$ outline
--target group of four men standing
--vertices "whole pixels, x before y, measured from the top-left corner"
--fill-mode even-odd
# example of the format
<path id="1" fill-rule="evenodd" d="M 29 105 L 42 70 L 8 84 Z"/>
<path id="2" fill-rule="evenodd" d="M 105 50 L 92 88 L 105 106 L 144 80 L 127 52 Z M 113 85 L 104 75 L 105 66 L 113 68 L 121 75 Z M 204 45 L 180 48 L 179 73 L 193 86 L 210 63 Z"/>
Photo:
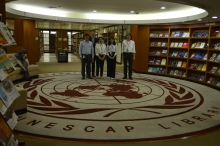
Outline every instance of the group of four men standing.
<path id="1" fill-rule="evenodd" d="M 85 78 L 87 75 L 87 78 L 91 79 L 93 78 L 91 77 L 95 77 L 95 62 L 96 60 L 95 49 L 94 49 L 97 42 L 98 42 L 98 38 L 96 38 L 94 30 L 93 32 L 92 30 L 91 35 L 90 37 L 89 34 L 85 34 L 84 36 L 84 40 L 80 42 L 79 49 L 79 55 L 82 65 L 82 70 L 81 75 L 82 73 L 82 79 L 86 79 Z M 123 41 L 122 46 L 122 56 L 124 67 L 124 77 L 121 79 L 127 79 L 127 64 L 129 68 L 129 72 L 128 74 L 130 79 L 132 80 L 132 67 L 133 61 L 135 58 L 135 54 L 136 52 L 135 47 L 135 43 L 132 39 L 132 36 L 129 32 L 126 36 L 126 40 Z M 91 68 L 92 68 L 92 72 L 92 76 L 91 75 Z M 85 73 L 85 67 L 86 69 L 86 74 Z M 92 64 L 92 66 L 93 67 L 91 67 L 91 62 Z"/>

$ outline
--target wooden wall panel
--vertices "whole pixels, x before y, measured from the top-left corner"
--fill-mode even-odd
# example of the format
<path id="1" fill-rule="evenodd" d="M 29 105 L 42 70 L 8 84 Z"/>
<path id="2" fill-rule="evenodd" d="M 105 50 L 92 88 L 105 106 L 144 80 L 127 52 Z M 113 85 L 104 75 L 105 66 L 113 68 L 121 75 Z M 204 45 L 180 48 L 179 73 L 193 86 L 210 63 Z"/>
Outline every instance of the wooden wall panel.
<path id="1" fill-rule="evenodd" d="M 5 0 L 0 0 L 0 12 L 2 15 L 2 21 L 5 25 L 6 21 L 6 15 L 5 4 Z"/>
<path id="2" fill-rule="evenodd" d="M 15 42 L 16 40 L 17 45 L 23 45 L 24 43 L 23 34 L 24 36 L 24 34 L 23 19 L 15 18 L 14 21 L 14 29 L 15 33 L 14 31 L 15 38 Z"/>
<path id="3" fill-rule="evenodd" d="M 133 63 L 133 68 L 136 72 L 137 70 L 138 64 L 140 63 L 138 59 L 137 59 L 139 56 L 139 52 L 138 54 L 139 50 L 138 37 L 138 25 L 131 25 L 130 28 L 130 32 L 132 35 L 132 39 L 135 43 L 136 54 L 135 55 L 136 58 Z"/>

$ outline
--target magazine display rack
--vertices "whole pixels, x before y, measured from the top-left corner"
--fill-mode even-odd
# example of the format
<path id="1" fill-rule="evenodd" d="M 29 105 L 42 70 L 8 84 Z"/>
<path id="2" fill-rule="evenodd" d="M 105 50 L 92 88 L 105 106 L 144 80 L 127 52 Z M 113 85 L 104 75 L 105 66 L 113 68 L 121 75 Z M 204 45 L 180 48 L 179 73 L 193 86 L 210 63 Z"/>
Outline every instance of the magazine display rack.
<path id="1" fill-rule="evenodd" d="M 17 123 L 18 118 L 14 111 L 10 108 L 10 107 L 14 100 L 20 96 L 19 92 L 17 90 L 9 77 L 15 70 L 15 68 L 8 57 L 3 48 L 3 47 L 8 46 L 9 46 L 15 43 L 14 39 L 13 38 L 9 32 L 6 26 L 1 21 L 0 24 L 0 145 L 5 146 L 18 146 L 19 144 L 18 140 L 16 140 L 13 134 L 13 130 L 15 127 Z"/>

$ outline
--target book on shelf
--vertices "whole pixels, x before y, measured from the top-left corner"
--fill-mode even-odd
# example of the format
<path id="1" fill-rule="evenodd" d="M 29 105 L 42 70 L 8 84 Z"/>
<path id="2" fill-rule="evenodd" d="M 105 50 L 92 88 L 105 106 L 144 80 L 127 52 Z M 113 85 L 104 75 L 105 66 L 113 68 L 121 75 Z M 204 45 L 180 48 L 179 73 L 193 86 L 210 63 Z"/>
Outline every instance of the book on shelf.
<path id="1" fill-rule="evenodd" d="M 195 48 L 195 47 L 197 43 L 193 43 L 191 46 L 191 48 Z"/>
<path id="2" fill-rule="evenodd" d="M 220 84 L 220 82 L 219 80 L 216 84 L 216 86 L 218 86 L 219 88 Z"/>
<path id="3" fill-rule="evenodd" d="M 195 57 L 194 55 L 193 59 L 199 59 L 201 55 L 201 52 L 196 52 Z"/>
<path id="4" fill-rule="evenodd" d="M 149 67 L 148 70 L 148 72 L 152 72 L 152 67 Z"/>
<path id="5" fill-rule="evenodd" d="M 194 58 L 196 54 L 197 53 L 192 53 L 190 58 Z"/>
<path id="6" fill-rule="evenodd" d="M 186 72 L 184 72 L 182 76 L 182 77 L 186 77 Z"/>
<path id="7" fill-rule="evenodd" d="M 161 74 L 166 74 L 166 69 L 164 67 L 161 72 Z"/>
<path id="8" fill-rule="evenodd" d="M 199 64 L 197 68 L 197 70 L 201 70 L 204 64 Z"/>
<path id="9" fill-rule="evenodd" d="M 190 69 L 193 69 L 195 64 L 193 62 L 190 66 Z"/>
<path id="10" fill-rule="evenodd" d="M 206 60 L 207 60 L 207 54 L 206 52 L 203 58 L 201 59 Z"/>
<path id="11" fill-rule="evenodd" d="M 15 41 L 8 29 L 6 25 L 2 22 L 0 22 L 0 45 L 5 46 L 11 45 L 15 43 Z"/>
<path id="12" fill-rule="evenodd" d="M 177 77 L 179 70 L 175 70 L 173 74 L 174 75 L 176 75 Z"/>
<path id="13" fill-rule="evenodd" d="M 186 68 L 187 62 L 183 62 L 181 67 L 184 68 Z"/>
<path id="14" fill-rule="evenodd" d="M 162 54 L 163 56 L 167 56 L 167 50 L 162 50 Z"/>
<path id="15" fill-rule="evenodd" d="M 182 65 L 182 61 L 178 61 L 177 66 L 177 67 L 181 67 Z"/>
<path id="16" fill-rule="evenodd" d="M 219 55 L 215 58 L 215 62 L 220 62 L 220 54 L 217 54 Z"/>
<path id="17" fill-rule="evenodd" d="M 218 82 L 218 78 L 213 78 L 212 82 L 210 83 L 214 85 Z"/>
<path id="18" fill-rule="evenodd" d="M 192 35 L 192 37 L 198 37 L 200 34 L 200 32 L 194 32 Z"/>
<path id="19" fill-rule="evenodd" d="M 159 37 L 163 37 L 163 33 L 161 33 L 160 32 Z"/>
<path id="20" fill-rule="evenodd" d="M 18 117 L 15 113 L 11 108 L 9 108 L 6 113 L 3 117 L 4 119 L 12 130 L 13 130 L 16 125 L 17 125 L 18 121 L 17 122 L 18 118 Z"/>
<path id="21" fill-rule="evenodd" d="M 199 81 L 204 81 L 205 77 L 205 75 L 201 75 L 201 78 L 200 76 Z"/>
<path id="22" fill-rule="evenodd" d="M 180 57 L 184 57 L 185 53 L 185 51 L 180 51 L 179 55 L 177 56 Z"/>
<path id="23" fill-rule="evenodd" d="M 157 46 L 161 46 L 161 42 L 159 42 L 158 41 Z"/>
<path id="24" fill-rule="evenodd" d="M 200 48 L 201 44 L 201 42 L 197 42 L 195 48 Z"/>
<path id="25" fill-rule="evenodd" d="M 2 116 L 0 116 L 0 143 L 2 146 L 6 146 L 8 143 L 12 134 L 12 131 L 4 120 Z"/>
<path id="26" fill-rule="evenodd" d="M 184 58 L 188 58 L 188 52 L 186 52 L 184 56 Z"/>
<path id="27" fill-rule="evenodd" d="M 199 80 L 200 76 L 200 74 L 196 74 L 195 76 L 195 80 Z"/>
<path id="28" fill-rule="evenodd" d="M 174 47 L 175 42 L 171 42 L 170 47 Z"/>
<path id="29" fill-rule="evenodd" d="M 152 67 L 152 72 L 155 73 L 157 72 L 157 67 Z"/>
<path id="30" fill-rule="evenodd" d="M 183 74 L 182 70 L 181 72 L 180 70 L 177 75 L 178 76 L 180 76 L 180 78 Z"/>
<path id="31" fill-rule="evenodd" d="M 213 77 L 209 77 L 208 81 L 207 82 L 207 83 L 211 83 L 213 79 Z"/>
<path id="32" fill-rule="evenodd" d="M 150 57 L 149 62 L 150 64 L 154 64 L 155 58 L 154 57 Z"/>
<path id="33" fill-rule="evenodd" d="M 216 73 L 218 75 L 220 75 L 220 67 Z"/>
<path id="34" fill-rule="evenodd" d="M 156 63 L 154 64 L 160 65 L 161 61 L 162 60 L 156 60 Z"/>
<path id="35" fill-rule="evenodd" d="M 182 47 L 183 46 L 183 42 L 179 42 L 178 47 Z"/>
<path id="36" fill-rule="evenodd" d="M 17 90 L 12 82 L 10 78 L 8 78 L 6 79 L 0 83 L 0 97 L 4 104 L 8 107 L 9 107 L 16 98 L 20 96 L 19 92 Z"/>
<path id="37" fill-rule="evenodd" d="M 212 36 L 213 37 L 217 37 L 219 33 L 219 31 L 215 31 Z"/>
<path id="38" fill-rule="evenodd" d="M 206 66 L 208 65 L 204 64 L 201 70 L 202 71 L 206 71 Z"/>
<path id="39" fill-rule="evenodd" d="M 201 42 L 199 49 L 200 48 L 204 48 L 206 44 L 205 42 Z"/>
<path id="40" fill-rule="evenodd" d="M 215 44 L 213 49 L 218 50 L 220 50 L 220 43 L 216 43 L 218 44 Z"/>
<path id="41" fill-rule="evenodd" d="M 177 57 L 179 53 L 178 51 L 174 51 L 172 55 L 172 57 Z"/>
<path id="42" fill-rule="evenodd" d="M 176 67 L 178 63 L 178 61 L 172 61 L 172 66 Z"/>
<path id="43" fill-rule="evenodd" d="M 161 65 L 166 65 L 166 59 L 164 57 L 161 62 Z"/>
<path id="44" fill-rule="evenodd" d="M 209 33 L 207 32 L 202 32 L 201 35 L 201 37 L 209 37 Z"/>
<path id="45" fill-rule="evenodd" d="M 171 35 L 171 37 L 174 37 L 175 36 L 175 32 L 172 32 Z"/>
<path id="46" fill-rule="evenodd" d="M 163 42 L 162 45 L 162 47 L 165 47 L 166 46 L 166 42 Z"/>
<path id="47" fill-rule="evenodd" d="M 11 62 L 10 60 L 3 49 L 1 47 L 0 50 L 0 76 L 1 74 L 0 79 L 2 81 L 9 76 L 16 70 L 14 66 Z"/>
<path id="48" fill-rule="evenodd" d="M 150 53 L 150 55 L 155 55 L 155 50 L 151 50 Z"/>
<path id="49" fill-rule="evenodd" d="M 171 70 L 169 74 L 172 75 L 174 74 L 174 70 Z"/>
<path id="50" fill-rule="evenodd" d="M 180 43 L 176 42 L 174 43 L 174 47 L 178 47 L 178 44 Z"/>
<path id="51" fill-rule="evenodd" d="M 189 76 L 190 79 L 194 78 L 195 74 L 193 73 L 192 72 Z"/>
<path id="52" fill-rule="evenodd" d="M 218 67 L 212 67 L 212 70 L 211 68 L 210 73 L 214 73 L 213 74 L 217 71 Z"/>
<path id="53" fill-rule="evenodd" d="M 156 55 L 161 55 L 161 51 L 158 50 L 156 53 Z"/>
<path id="54" fill-rule="evenodd" d="M 187 42 L 183 43 L 183 46 L 181 47 L 187 48 L 188 47 L 188 43 Z"/>
<path id="55" fill-rule="evenodd" d="M 151 46 L 154 46 L 155 44 L 155 42 L 151 42 Z"/>
<path id="56" fill-rule="evenodd" d="M 209 60 L 210 61 L 214 61 L 217 55 L 216 53 L 213 53 Z"/>
<path id="57" fill-rule="evenodd" d="M 167 33 L 166 32 L 165 37 L 169 37 L 169 34 Z"/>
<path id="58" fill-rule="evenodd" d="M 198 68 L 199 64 L 195 63 L 192 69 L 196 70 Z"/>

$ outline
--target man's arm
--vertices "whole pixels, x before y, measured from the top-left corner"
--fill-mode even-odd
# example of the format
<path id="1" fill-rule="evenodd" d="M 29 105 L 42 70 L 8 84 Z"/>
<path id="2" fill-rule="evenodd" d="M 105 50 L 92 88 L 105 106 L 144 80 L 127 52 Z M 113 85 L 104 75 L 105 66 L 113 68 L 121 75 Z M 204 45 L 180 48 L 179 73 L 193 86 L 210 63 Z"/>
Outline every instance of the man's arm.
<path id="1" fill-rule="evenodd" d="M 79 49 L 79 51 L 78 51 L 80 59 L 82 60 L 82 42 L 80 42 Z"/>

